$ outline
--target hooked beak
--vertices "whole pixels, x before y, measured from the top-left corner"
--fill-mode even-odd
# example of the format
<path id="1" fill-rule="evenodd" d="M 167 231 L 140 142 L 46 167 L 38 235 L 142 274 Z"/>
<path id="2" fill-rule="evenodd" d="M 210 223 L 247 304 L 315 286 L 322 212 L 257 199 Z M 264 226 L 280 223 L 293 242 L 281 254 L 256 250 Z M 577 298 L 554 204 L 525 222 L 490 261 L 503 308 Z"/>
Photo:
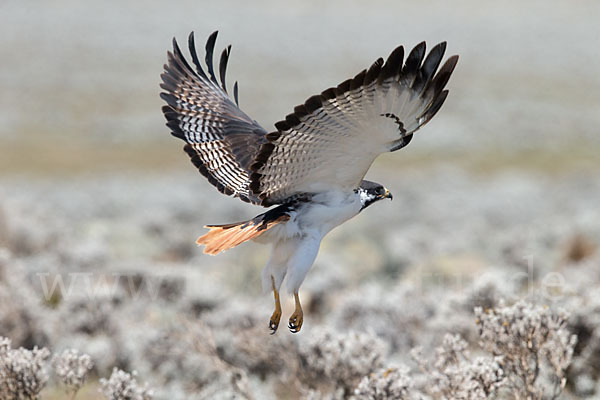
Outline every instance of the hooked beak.
<path id="1" fill-rule="evenodd" d="M 389 190 L 387 189 L 386 189 L 384 194 L 380 196 L 381 199 L 388 198 L 391 200 L 393 200 L 393 196 Z"/>

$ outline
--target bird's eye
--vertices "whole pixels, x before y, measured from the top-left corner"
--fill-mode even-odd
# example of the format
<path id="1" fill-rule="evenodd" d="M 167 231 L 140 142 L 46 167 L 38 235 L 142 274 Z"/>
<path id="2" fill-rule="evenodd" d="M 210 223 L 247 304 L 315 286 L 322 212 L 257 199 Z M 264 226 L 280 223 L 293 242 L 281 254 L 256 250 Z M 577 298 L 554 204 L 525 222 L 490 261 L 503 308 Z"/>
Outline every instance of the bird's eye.
<path id="1" fill-rule="evenodd" d="M 384 187 L 379 187 L 378 189 L 377 187 L 376 193 L 379 195 L 383 195 L 385 192 L 383 188 Z"/>

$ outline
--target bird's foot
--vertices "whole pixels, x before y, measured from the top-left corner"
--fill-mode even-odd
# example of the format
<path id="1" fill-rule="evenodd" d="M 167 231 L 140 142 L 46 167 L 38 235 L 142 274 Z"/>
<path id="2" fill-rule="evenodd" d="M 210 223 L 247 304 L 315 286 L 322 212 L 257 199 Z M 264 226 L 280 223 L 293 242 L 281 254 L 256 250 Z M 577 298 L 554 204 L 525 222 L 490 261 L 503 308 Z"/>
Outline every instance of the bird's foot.
<path id="1" fill-rule="evenodd" d="M 274 311 L 270 319 L 269 324 L 269 329 L 271 330 L 271 334 L 275 334 L 278 328 L 280 321 L 282 313 L 280 308 L 278 306 Z"/>
<path id="2" fill-rule="evenodd" d="M 295 301 L 295 305 L 296 307 L 294 312 L 289 319 L 288 327 L 292 333 L 296 333 L 300 331 L 303 323 L 303 312 L 299 298 L 298 293 L 294 293 Z"/>
<path id="3" fill-rule="evenodd" d="M 288 326 L 289 328 L 292 333 L 296 333 L 300 331 L 303 323 L 303 313 L 301 309 L 299 309 L 294 312 L 289 319 L 289 323 Z"/>

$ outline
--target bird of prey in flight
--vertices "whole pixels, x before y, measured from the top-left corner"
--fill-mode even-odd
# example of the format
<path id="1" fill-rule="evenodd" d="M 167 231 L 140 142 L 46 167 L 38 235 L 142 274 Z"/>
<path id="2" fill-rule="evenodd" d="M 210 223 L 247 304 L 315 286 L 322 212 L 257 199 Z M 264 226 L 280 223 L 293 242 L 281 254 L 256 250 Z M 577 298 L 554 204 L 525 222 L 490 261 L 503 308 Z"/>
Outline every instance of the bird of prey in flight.
<path id="1" fill-rule="evenodd" d="M 281 320 L 280 287 L 284 279 L 295 300 L 295 310 L 289 319 L 289 330 L 299 332 L 303 323 L 303 314 L 298 291 L 316 257 L 323 237 L 334 228 L 353 217 L 377 201 L 393 197 L 383 185 L 362 179 L 378 155 L 402 149 L 411 141 L 413 134 L 436 114 L 446 99 L 448 92 L 445 87 L 458 61 L 458 56 L 449 57 L 439 69 L 446 47 L 446 42 L 439 43 L 426 55 L 425 42 L 419 43 L 406 56 L 402 45 L 394 49 L 386 60 L 379 58 L 371 66 L 339 84 L 311 97 L 275 125 L 270 133 L 239 108 L 237 81 L 233 87 L 233 98 L 228 94 L 225 78 L 231 47 L 226 47 L 219 58 L 218 79 L 212 63 L 217 31 L 208 37 L 205 47 L 205 68 L 201 65 L 192 32 L 188 41 L 191 62 L 184 57 L 175 39 L 162 75 L 161 97 L 166 103 L 162 110 L 172 134 L 186 142 L 184 149 L 199 170 L 220 192 L 260 206 L 274 207 L 250 220 L 222 225 L 207 225 L 209 231 L 197 240 L 207 254 L 215 255 L 249 240 L 272 244 L 272 253 L 262 273 L 263 290 L 274 292 L 275 308 L 268 326 L 274 334 Z"/>

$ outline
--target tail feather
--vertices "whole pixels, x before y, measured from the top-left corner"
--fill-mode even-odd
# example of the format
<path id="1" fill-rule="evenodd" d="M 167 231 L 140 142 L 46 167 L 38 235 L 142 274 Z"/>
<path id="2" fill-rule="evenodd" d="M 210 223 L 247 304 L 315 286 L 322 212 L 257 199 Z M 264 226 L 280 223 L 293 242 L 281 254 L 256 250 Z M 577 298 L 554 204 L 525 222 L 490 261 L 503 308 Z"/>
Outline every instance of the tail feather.
<path id="1" fill-rule="evenodd" d="M 249 240 L 256 238 L 274 226 L 282 222 L 289 220 L 289 215 L 281 215 L 279 218 L 269 221 L 261 219 L 259 220 L 255 219 L 232 224 L 220 225 L 208 225 L 204 227 L 210 229 L 206 234 L 198 238 L 196 244 L 205 246 L 204 251 L 205 254 L 215 255 L 221 252 L 229 249 Z"/>

